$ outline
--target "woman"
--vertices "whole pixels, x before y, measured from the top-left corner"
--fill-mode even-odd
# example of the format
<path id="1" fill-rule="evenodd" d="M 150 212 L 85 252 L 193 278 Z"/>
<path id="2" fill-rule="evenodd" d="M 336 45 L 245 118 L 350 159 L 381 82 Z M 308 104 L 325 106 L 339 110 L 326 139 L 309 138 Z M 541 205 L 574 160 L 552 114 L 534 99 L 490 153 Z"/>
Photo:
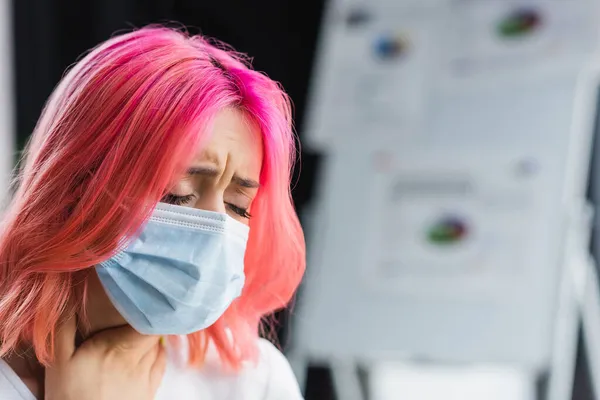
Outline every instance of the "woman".
<path id="1" fill-rule="evenodd" d="M 303 274 L 305 249 L 302 231 L 289 192 L 290 172 L 295 154 L 289 100 L 276 83 L 252 70 L 242 58 L 225 47 L 169 29 L 151 27 L 113 38 L 96 48 L 68 72 L 49 99 L 31 139 L 18 178 L 18 187 L 0 225 L 0 398 L 4 400 L 225 399 L 298 399 L 302 397 L 285 358 L 270 344 L 257 338 L 262 317 L 287 304 Z"/>

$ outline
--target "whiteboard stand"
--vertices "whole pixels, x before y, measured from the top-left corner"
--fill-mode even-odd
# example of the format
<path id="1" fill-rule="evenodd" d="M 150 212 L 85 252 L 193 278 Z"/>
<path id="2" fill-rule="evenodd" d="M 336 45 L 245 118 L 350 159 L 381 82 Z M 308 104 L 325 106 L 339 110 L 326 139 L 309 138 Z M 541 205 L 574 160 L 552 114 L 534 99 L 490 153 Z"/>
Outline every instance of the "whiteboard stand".
<path id="1" fill-rule="evenodd" d="M 573 280 L 569 271 L 565 271 L 565 278 L 561 283 L 561 292 L 557 313 L 557 321 L 555 330 L 554 347 L 550 367 L 550 372 L 548 384 L 547 400 L 571 400 L 576 365 L 579 325 L 579 312 L 573 285 Z"/>
<path id="2" fill-rule="evenodd" d="M 359 378 L 357 366 L 356 364 L 349 360 L 339 361 L 331 363 L 331 373 L 334 390 L 338 399 L 351 400 L 364 400 L 362 384 Z"/>
<path id="3" fill-rule="evenodd" d="M 585 203 L 580 210 L 575 210 L 570 221 L 566 237 L 563 276 L 560 282 L 560 294 L 557 309 L 556 324 L 554 338 L 554 347 L 549 371 L 550 375 L 547 400 L 570 400 L 572 394 L 577 354 L 579 327 L 583 324 L 581 320 L 585 287 L 589 257 L 589 245 L 591 229 L 592 214 L 591 207 Z M 593 283 L 597 287 L 597 281 Z"/>
<path id="4" fill-rule="evenodd" d="M 596 398 L 600 398 L 600 283 L 598 273 L 597 264 L 592 255 L 585 253 L 585 257 L 581 257 L 573 264 L 574 280 L 576 292 L 576 297 L 580 314 L 583 337 L 587 354 L 587 360 L 589 367 L 592 389 Z M 591 228 L 581 232 L 587 235 L 580 239 L 581 246 L 589 247 Z M 591 225 L 594 213 L 592 208 L 588 206 L 587 219 L 585 222 Z"/>
<path id="5" fill-rule="evenodd" d="M 307 382 L 307 376 L 309 365 L 309 361 L 301 355 L 298 352 L 296 348 L 292 350 L 286 351 L 286 357 L 288 360 L 298 382 L 300 388 L 303 394 L 305 394 Z"/>
<path id="6" fill-rule="evenodd" d="M 600 397 L 600 290 L 596 265 L 592 257 L 589 256 L 585 271 L 585 291 L 581 309 L 582 315 L 582 331 L 587 351 L 587 359 L 589 366 L 592 388 L 595 394 L 596 398 Z"/>

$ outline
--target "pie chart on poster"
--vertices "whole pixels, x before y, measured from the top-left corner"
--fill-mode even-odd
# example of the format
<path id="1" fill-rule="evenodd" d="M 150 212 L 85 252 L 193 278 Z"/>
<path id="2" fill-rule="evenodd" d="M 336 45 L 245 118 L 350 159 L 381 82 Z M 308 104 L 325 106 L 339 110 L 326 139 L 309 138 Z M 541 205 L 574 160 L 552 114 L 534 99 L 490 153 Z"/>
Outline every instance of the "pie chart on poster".
<path id="1" fill-rule="evenodd" d="M 498 34 L 504 38 L 516 38 L 525 36 L 537 30 L 542 25 L 542 16 L 538 10 L 531 8 L 521 8 L 512 12 L 500 21 L 497 27 Z"/>
<path id="2" fill-rule="evenodd" d="M 428 241 L 433 244 L 438 245 L 450 245 L 462 242 L 468 234 L 468 228 L 466 222 L 458 217 L 450 216 L 441 218 L 430 226 L 427 233 Z"/>
<path id="3" fill-rule="evenodd" d="M 409 47 L 409 43 L 406 37 L 402 35 L 389 35 L 382 35 L 375 40 L 374 47 L 374 52 L 377 58 L 381 60 L 390 60 L 397 59 L 405 55 Z"/>

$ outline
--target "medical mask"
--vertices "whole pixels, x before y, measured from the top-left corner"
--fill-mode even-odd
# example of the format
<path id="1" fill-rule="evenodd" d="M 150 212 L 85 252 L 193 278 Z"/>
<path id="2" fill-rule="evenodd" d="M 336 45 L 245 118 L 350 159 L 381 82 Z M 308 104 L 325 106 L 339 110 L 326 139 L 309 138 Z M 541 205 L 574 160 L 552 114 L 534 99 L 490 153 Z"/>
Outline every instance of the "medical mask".
<path id="1" fill-rule="evenodd" d="M 213 324 L 226 310 L 235 298 L 240 296 L 244 283 L 244 258 L 249 228 L 225 214 L 159 203 L 139 235 L 131 241 L 126 249 L 96 267 L 97 274 L 114 306 L 134 329 L 143 334 L 186 334 L 202 330 Z"/>

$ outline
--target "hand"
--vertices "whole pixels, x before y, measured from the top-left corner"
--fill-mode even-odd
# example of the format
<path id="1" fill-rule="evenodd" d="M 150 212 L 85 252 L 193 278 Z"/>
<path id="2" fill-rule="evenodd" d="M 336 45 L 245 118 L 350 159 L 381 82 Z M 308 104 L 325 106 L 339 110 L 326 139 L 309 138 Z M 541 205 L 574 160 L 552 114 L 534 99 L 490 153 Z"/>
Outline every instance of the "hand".
<path id="1" fill-rule="evenodd" d="M 110 329 L 97 333 L 85 341 L 79 348 L 75 349 L 76 322 L 72 317 L 58 329 L 55 345 L 55 362 L 45 371 L 45 400 L 112 400 L 116 399 L 153 400 L 166 368 L 166 357 L 165 350 L 159 342 L 160 337 L 142 335 L 129 326 Z"/>

